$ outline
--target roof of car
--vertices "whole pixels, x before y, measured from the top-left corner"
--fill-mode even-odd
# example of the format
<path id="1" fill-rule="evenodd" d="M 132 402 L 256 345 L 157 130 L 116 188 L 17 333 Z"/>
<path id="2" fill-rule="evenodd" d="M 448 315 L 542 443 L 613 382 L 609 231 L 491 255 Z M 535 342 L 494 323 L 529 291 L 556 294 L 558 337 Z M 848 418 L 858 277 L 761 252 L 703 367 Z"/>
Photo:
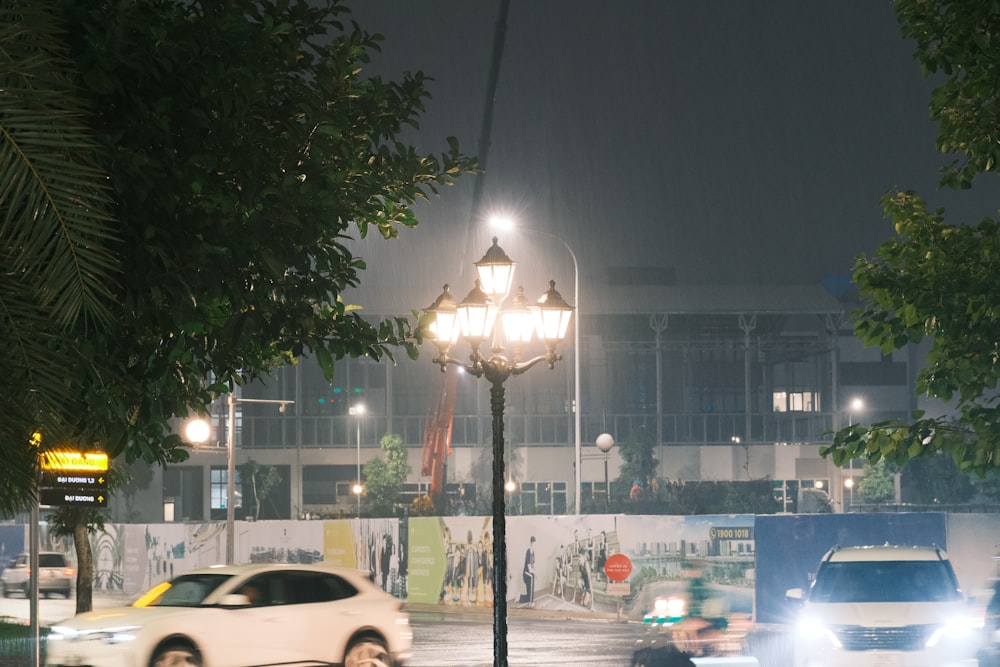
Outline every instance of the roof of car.
<path id="1" fill-rule="evenodd" d="M 829 551 L 823 561 L 844 562 L 853 561 L 857 562 L 872 561 L 900 561 L 904 560 L 921 561 L 947 560 L 947 554 L 937 546 L 882 545 L 878 546 L 836 547 Z"/>

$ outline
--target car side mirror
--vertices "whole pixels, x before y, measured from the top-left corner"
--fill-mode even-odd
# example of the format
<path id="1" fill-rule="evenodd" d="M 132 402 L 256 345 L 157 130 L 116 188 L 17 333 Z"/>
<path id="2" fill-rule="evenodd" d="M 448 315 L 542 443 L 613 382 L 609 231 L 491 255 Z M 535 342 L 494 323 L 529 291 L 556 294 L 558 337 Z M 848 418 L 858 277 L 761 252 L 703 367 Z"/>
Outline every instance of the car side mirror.
<path id="1" fill-rule="evenodd" d="M 797 602 L 801 603 L 804 599 L 804 592 L 802 588 L 793 588 L 787 590 L 785 594 L 785 599 L 789 601 Z"/>
<path id="2" fill-rule="evenodd" d="M 247 595 L 239 594 L 226 594 L 221 600 L 219 604 L 224 607 L 245 607 L 251 605 L 251 600 Z"/>

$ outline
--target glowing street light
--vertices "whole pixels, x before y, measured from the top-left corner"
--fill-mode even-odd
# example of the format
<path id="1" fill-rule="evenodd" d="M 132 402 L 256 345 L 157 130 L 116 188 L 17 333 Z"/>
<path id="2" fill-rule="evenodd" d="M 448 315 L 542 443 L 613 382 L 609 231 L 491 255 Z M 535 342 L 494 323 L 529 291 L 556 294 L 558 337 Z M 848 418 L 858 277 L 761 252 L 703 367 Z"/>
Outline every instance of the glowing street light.
<path id="1" fill-rule="evenodd" d="M 561 356 L 554 351 L 565 338 L 573 310 L 556 290 L 554 281 L 535 305 L 529 306 L 520 288 L 514 298 L 504 303 L 512 285 L 515 264 L 498 245 L 495 237 L 492 246 L 476 265 L 478 274 L 476 285 L 461 303 L 456 304 L 446 284 L 443 292 L 426 311 L 434 319 L 426 325 L 429 336 L 438 347 L 438 356 L 432 360 L 444 371 L 449 364 L 461 365 L 472 376 L 486 378 L 490 383 L 492 426 L 493 469 L 492 488 L 493 501 L 494 609 L 494 667 L 507 667 L 507 576 L 505 522 L 504 436 L 503 432 L 504 398 L 504 381 L 524 372 L 543 361 L 552 369 Z M 543 354 L 521 361 L 522 346 L 529 341 L 535 332 L 546 346 Z M 468 363 L 452 358 L 449 353 L 461 334 L 472 348 Z M 484 356 L 479 349 L 489 340 L 490 356 Z M 504 338 L 511 351 L 511 357 L 504 356 Z M 494 327 L 499 317 L 501 326 Z"/>

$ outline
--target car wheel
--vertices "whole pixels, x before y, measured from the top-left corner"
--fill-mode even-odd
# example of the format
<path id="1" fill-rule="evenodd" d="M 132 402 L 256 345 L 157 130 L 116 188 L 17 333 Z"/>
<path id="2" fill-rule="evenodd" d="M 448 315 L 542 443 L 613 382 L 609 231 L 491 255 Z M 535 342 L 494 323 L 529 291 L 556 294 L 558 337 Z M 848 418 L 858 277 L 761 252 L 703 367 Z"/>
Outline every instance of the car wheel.
<path id="1" fill-rule="evenodd" d="M 392 667 L 391 659 L 385 646 L 379 640 L 371 638 L 364 638 L 349 646 L 344 662 L 345 667 Z"/>
<path id="2" fill-rule="evenodd" d="M 187 644 L 177 643 L 163 645 L 155 651 L 149 667 L 202 667 L 202 662 L 200 655 L 194 648 Z"/>

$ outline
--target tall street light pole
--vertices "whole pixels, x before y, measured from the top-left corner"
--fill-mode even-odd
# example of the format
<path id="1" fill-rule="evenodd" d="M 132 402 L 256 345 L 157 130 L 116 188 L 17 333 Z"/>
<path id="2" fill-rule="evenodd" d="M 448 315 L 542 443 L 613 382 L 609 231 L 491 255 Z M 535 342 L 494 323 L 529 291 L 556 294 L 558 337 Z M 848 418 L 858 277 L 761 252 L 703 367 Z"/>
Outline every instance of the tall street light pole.
<path id="1" fill-rule="evenodd" d="M 524 227 L 519 229 L 551 238 L 562 244 L 569 253 L 573 261 L 574 275 L 574 301 L 576 305 L 576 320 L 573 333 L 574 341 L 574 398 L 573 402 L 574 424 L 575 498 L 575 515 L 581 515 L 581 494 L 582 480 L 581 461 L 582 457 L 581 446 L 581 408 L 580 351 L 580 337 L 581 317 L 579 291 L 579 274 L 577 257 L 574 251 L 566 241 L 552 233 L 531 227 Z M 495 226 L 509 228 L 516 226 L 510 221 L 506 219 L 495 218 L 490 222 Z"/>
<path id="2" fill-rule="evenodd" d="M 262 403 L 279 405 L 279 413 L 285 413 L 287 406 L 294 404 L 294 400 L 238 398 L 234 393 L 228 393 L 227 398 L 228 411 L 227 432 L 227 480 L 226 503 L 226 564 L 234 564 L 235 526 L 235 457 L 236 405 L 240 403 Z M 188 440 L 195 443 L 202 443 L 208 440 L 211 434 L 211 425 L 201 419 L 195 419 L 187 424 L 185 434 Z"/>
<path id="3" fill-rule="evenodd" d="M 365 413 L 366 410 L 364 404 L 358 404 L 349 407 L 349 415 L 357 417 L 356 447 L 357 455 L 357 473 L 356 482 L 353 487 L 353 491 L 357 497 L 357 512 L 356 516 L 360 519 L 361 503 L 361 496 L 363 491 L 363 487 L 361 478 L 360 435 L 361 418 Z"/>
<path id="4" fill-rule="evenodd" d="M 456 304 L 446 284 L 443 292 L 426 311 L 428 317 L 422 318 L 421 325 L 438 347 L 438 355 L 434 360 L 444 372 L 449 364 L 462 365 L 471 376 L 486 378 L 490 383 L 492 426 L 493 471 L 492 483 L 493 543 L 494 667 L 507 667 L 507 572 L 505 526 L 504 434 L 503 429 L 504 405 L 504 381 L 544 361 L 551 370 L 562 356 L 555 352 L 556 346 L 564 340 L 573 310 L 555 289 L 553 281 L 535 306 L 529 306 L 520 288 L 516 296 L 501 304 L 508 294 L 513 281 L 514 263 L 498 245 L 495 237 L 492 246 L 476 265 L 479 278 L 463 302 Z M 530 341 L 535 330 L 546 347 L 544 354 L 521 361 L 521 347 Z M 461 334 L 472 349 L 468 364 L 452 357 L 449 353 Z M 492 342 L 488 358 L 479 351 L 487 338 Z M 511 357 L 504 356 L 503 337 L 512 351 Z M 493 327 L 499 315 L 503 331 Z"/>
<path id="5" fill-rule="evenodd" d="M 604 471 L 606 491 L 606 512 L 610 513 L 610 488 L 608 466 L 608 459 L 610 450 L 614 447 L 615 442 L 613 436 L 607 433 L 602 433 L 597 438 L 595 443 L 597 447 L 604 455 Z"/>
<path id="6" fill-rule="evenodd" d="M 853 418 L 855 412 L 861 412 L 864 408 L 864 402 L 860 397 L 856 397 L 851 400 L 850 407 L 848 414 L 849 428 L 853 426 Z M 849 507 L 853 507 L 853 489 L 855 482 L 853 472 L 853 456 L 849 460 L 849 479 L 845 483 L 849 492 Z"/>

